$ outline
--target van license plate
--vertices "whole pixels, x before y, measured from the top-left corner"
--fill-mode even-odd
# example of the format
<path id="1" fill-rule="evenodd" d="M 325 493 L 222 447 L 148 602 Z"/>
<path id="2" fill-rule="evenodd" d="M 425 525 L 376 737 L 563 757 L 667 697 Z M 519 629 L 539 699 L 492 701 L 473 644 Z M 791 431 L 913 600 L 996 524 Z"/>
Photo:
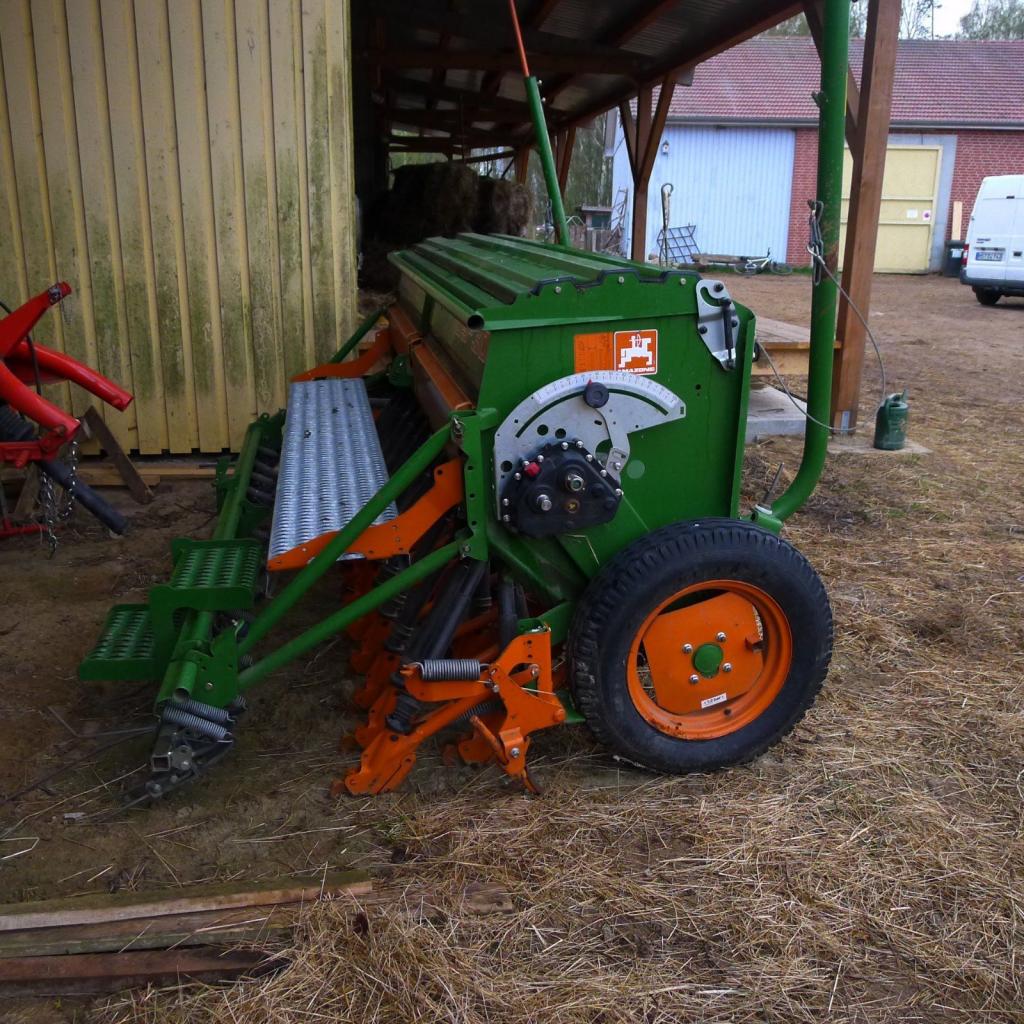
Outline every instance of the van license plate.
<path id="1" fill-rule="evenodd" d="M 1002 261 L 1004 253 L 1003 251 L 982 251 L 976 253 L 976 261 L 989 261 L 993 262 Z"/>

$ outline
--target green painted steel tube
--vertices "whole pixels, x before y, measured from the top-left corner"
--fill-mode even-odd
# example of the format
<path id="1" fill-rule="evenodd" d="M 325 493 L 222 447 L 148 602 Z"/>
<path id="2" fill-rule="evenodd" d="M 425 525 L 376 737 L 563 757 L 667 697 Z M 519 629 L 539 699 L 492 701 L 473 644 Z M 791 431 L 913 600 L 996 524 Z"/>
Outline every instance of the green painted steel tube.
<path id="1" fill-rule="evenodd" d="M 231 485 L 221 511 L 213 537 L 214 540 L 225 540 L 234 538 L 240 520 L 242 504 L 247 492 L 254 465 L 262 437 L 263 430 L 261 421 L 257 420 L 248 427 L 239 456 L 230 480 Z"/>
<path id="2" fill-rule="evenodd" d="M 826 264 L 835 268 L 839 242 L 845 131 L 850 0 L 824 0 L 823 37 L 821 51 L 821 88 L 818 139 L 817 196 L 822 205 L 821 226 Z M 803 456 L 796 476 L 788 488 L 772 505 L 771 517 L 781 522 L 798 510 L 812 493 L 824 467 L 830 431 L 827 426 L 830 410 L 838 293 L 836 284 L 825 274 L 813 287 L 811 312 L 808 397 Z"/>
<path id="3" fill-rule="evenodd" d="M 325 640 L 341 631 L 397 594 L 407 590 L 459 555 L 463 539 L 460 538 L 422 558 L 400 573 L 383 582 L 289 642 L 276 649 L 266 657 L 241 672 L 239 676 L 239 688 L 244 691 L 289 662 L 301 656 Z"/>
<path id="4" fill-rule="evenodd" d="M 569 232 L 548 132 L 537 78 L 531 75 L 524 80 L 527 99 L 529 105 L 543 173 L 549 198 L 552 206 L 552 213 L 559 243 L 563 246 L 570 247 Z"/>
<path id="5" fill-rule="evenodd" d="M 193 661 L 177 659 L 173 655 L 165 674 L 156 701 L 157 706 L 172 698 L 183 700 L 188 699 L 192 695 L 198 676 L 198 665 Z M 176 652 L 204 643 L 209 639 L 214 623 L 214 613 L 189 611 L 186 616 L 176 645 Z"/>
<path id="6" fill-rule="evenodd" d="M 359 326 L 351 337 L 345 343 L 330 359 L 329 363 L 340 363 L 351 353 L 362 339 L 373 327 L 385 311 L 382 306 L 370 314 Z"/>
<path id="7" fill-rule="evenodd" d="M 239 646 L 240 656 L 248 653 L 262 638 L 266 636 L 308 591 L 335 563 L 338 559 L 390 504 L 410 486 L 420 474 L 427 470 L 444 448 L 450 437 L 450 429 L 446 426 L 437 431 L 407 460 L 391 478 L 315 558 L 297 574 L 251 625 L 248 633 Z"/>

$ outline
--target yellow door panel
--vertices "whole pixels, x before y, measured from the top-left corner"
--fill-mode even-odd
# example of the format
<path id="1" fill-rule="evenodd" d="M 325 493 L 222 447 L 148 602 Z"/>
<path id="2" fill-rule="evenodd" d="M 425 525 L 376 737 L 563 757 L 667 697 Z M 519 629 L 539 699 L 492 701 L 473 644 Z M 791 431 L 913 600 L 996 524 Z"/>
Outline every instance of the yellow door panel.
<path id="1" fill-rule="evenodd" d="M 878 239 L 875 252 L 874 270 L 880 272 L 919 273 L 928 271 L 941 161 L 941 148 L 935 146 L 891 145 L 887 149 L 880 209 Z M 852 176 L 852 161 L 848 149 L 844 157 L 840 252 L 845 252 L 845 236 Z"/>

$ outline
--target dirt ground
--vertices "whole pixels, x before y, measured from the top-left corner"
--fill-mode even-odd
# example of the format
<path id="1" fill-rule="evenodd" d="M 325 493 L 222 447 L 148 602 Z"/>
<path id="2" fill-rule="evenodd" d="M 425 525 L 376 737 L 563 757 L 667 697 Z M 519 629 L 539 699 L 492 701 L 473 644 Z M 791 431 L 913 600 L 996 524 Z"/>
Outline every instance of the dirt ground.
<path id="1" fill-rule="evenodd" d="M 885 357 L 891 390 L 910 388 L 912 437 L 929 455 L 834 454 L 813 500 L 787 524 L 786 536 L 807 554 L 829 587 L 836 621 L 836 655 L 824 692 L 809 716 L 783 744 L 747 768 L 709 776 L 663 779 L 618 766 L 579 727 L 557 730 L 538 739 L 532 759 L 544 796 L 527 799 L 495 771 L 444 767 L 431 749 L 399 792 L 372 799 L 327 799 L 327 784 L 355 758 L 337 751 L 338 736 L 351 727 L 343 644 L 328 645 L 257 692 L 234 753 L 204 782 L 145 812 L 113 815 L 123 777 L 146 759 L 144 742 L 102 734 L 146 721 L 151 687 L 82 685 L 74 674 L 112 603 L 143 600 L 148 586 L 165 578 L 171 538 L 203 535 L 212 522 L 213 492 L 205 483 L 164 487 L 146 508 L 110 491 L 131 519 L 131 535 L 115 541 L 81 515 L 52 561 L 33 539 L 2 542 L 0 564 L 7 613 L 0 632 L 0 902 L 127 888 L 179 887 L 201 879 L 256 879 L 360 867 L 452 895 L 452 913 L 441 926 L 383 910 L 355 932 L 337 908 L 314 909 L 292 952 L 294 966 L 277 977 L 233 988 L 95 1003 L 0 1003 L 0 1020 L 308 1020 L 313 999 L 321 1020 L 614 1022 L 625 1021 L 1024 1021 L 1024 802 L 1024 299 L 984 309 L 955 279 L 878 277 L 872 319 Z M 728 280 L 733 296 L 766 317 L 807 323 L 810 282 L 796 277 Z M 518 909 L 497 921 L 462 918 L 454 895 L 471 880 L 506 886 Z M 764 442 L 748 451 L 747 490 L 758 498 L 781 460 L 788 478 L 800 460 L 797 441 Z M 870 423 L 879 390 L 869 351 L 861 418 Z M 28 793 L 22 787 L 71 767 Z"/>

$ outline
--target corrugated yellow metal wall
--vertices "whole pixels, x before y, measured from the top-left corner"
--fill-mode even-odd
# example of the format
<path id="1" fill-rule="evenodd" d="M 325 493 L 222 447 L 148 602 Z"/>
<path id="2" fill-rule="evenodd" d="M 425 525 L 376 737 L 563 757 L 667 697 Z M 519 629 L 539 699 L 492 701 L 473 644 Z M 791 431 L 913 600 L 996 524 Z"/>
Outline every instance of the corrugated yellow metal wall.
<path id="1" fill-rule="evenodd" d="M 235 448 L 254 415 L 283 405 L 287 377 L 336 350 L 352 328 L 356 311 L 349 0 L 0 0 L 0 297 L 13 306 L 62 277 L 76 290 L 62 316 L 49 314 L 41 324 L 38 339 L 83 359 L 134 392 L 136 401 L 127 413 L 107 416 L 123 444 L 146 453 Z M 85 395 L 62 395 L 81 413 Z"/>

